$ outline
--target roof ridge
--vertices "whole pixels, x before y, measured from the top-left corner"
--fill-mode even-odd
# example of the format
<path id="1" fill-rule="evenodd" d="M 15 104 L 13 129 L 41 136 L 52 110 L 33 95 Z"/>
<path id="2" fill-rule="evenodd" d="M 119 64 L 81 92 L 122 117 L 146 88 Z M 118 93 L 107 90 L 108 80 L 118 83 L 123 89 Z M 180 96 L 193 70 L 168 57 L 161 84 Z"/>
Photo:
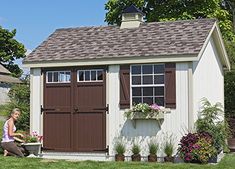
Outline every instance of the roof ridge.
<path id="1" fill-rule="evenodd" d="M 167 21 L 151 22 L 145 22 L 141 23 L 146 25 L 149 24 L 166 24 L 180 22 L 190 22 L 203 21 L 207 20 L 216 21 L 218 20 L 215 18 L 203 18 L 199 19 L 195 19 L 189 20 L 191 19 L 183 20 Z M 117 25 L 94 25 L 90 26 L 84 26 L 72 27 L 62 28 L 58 28 L 54 31 L 70 30 L 71 29 L 78 29 L 93 28 L 102 28 L 111 27 L 109 28 L 114 27 L 120 27 Z"/>

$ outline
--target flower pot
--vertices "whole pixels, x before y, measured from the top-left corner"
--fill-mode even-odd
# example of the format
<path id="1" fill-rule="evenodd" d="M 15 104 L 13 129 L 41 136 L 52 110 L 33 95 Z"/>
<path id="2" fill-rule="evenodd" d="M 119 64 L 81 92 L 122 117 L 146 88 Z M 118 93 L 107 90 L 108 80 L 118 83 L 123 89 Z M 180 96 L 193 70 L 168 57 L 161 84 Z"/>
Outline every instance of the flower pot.
<path id="1" fill-rule="evenodd" d="M 235 152 L 235 138 L 230 138 L 226 141 L 228 141 L 228 146 L 231 152 Z"/>
<path id="2" fill-rule="evenodd" d="M 155 154 L 149 154 L 148 158 L 148 162 L 157 162 L 157 155 Z"/>
<path id="3" fill-rule="evenodd" d="M 172 162 L 173 164 L 174 160 L 174 157 L 170 156 L 166 156 L 165 158 L 164 156 L 164 161 L 167 162 Z"/>
<path id="4" fill-rule="evenodd" d="M 33 157 L 38 156 L 41 149 L 41 143 L 37 142 L 38 143 L 23 143 L 22 145 L 29 153 L 30 154 L 29 157 Z"/>
<path id="5" fill-rule="evenodd" d="M 131 157 L 132 161 L 141 161 L 141 155 L 139 154 L 133 154 Z"/>
<path id="6" fill-rule="evenodd" d="M 115 157 L 115 161 L 124 161 L 125 160 L 125 156 L 123 155 L 116 154 Z"/>

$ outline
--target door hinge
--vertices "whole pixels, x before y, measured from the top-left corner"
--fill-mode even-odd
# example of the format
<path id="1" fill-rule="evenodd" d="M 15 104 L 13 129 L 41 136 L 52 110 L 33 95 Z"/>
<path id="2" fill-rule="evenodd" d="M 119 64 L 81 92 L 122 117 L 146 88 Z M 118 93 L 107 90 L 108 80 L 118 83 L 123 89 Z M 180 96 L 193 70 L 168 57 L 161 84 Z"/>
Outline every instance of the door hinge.
<path id="1" fill-rule="evenodd" d="M 109 114 L 109 104 L 107 104 L 106 109 L 107 114 Z"/>

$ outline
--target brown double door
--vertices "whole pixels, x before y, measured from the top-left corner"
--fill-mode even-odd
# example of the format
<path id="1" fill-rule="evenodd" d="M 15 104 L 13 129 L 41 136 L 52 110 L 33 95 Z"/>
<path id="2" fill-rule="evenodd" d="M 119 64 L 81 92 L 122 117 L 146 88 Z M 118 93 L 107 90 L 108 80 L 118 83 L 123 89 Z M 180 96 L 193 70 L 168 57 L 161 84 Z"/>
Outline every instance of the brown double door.
<path id="1" fill-rule="evenodd" d="M 104 68 L 96 68 L 96 69 L 80 68 L 82 69 L 74 68 L 69 69 L 65 68 L 60 70 L 56 69 L 44 70 L 44 102 L 42 110 L 43 116 L 43 136 L 44 134 L 43 147 L 45 150 L 56 151 L 91 152 L 98 151 L 105 151 L 106 147 L 106 110 L 105 75 L 106 73 Z"/>

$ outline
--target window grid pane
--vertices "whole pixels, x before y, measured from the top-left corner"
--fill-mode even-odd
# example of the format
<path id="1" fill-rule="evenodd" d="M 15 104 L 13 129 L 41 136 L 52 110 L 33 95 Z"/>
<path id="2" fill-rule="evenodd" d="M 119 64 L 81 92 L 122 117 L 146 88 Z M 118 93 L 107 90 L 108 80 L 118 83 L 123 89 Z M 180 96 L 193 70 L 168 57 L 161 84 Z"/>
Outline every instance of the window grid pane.
<path id="1" fill-rule="evenodd" d="M 103 70 L 99 69 L 92 69 L 90 70 L 78 70 L 77 73 L 77 81 L 80 82 L 102 82 L 103 80 Z"/>
<path id="2" fill-rule="evenodd" d="M 47 72 L 46 73 L 46 83 L 70 83 L 71 76 L 71 72 L 69 71 L 49 71 Z"/>
<path id="3" fill-rule="evenodd" d="M 163 64 L 154 64 L 152 65 L 132 65 L 131 68 L 131 78 L 132 100 L 132 104 L 145 103 L 151 104 L 156 103 L 161 106 L 164 106 L 164 94 L 165 96 L 164 89 L 164 83 L 165 73 L 164 75 L 165 65 Z"/>

